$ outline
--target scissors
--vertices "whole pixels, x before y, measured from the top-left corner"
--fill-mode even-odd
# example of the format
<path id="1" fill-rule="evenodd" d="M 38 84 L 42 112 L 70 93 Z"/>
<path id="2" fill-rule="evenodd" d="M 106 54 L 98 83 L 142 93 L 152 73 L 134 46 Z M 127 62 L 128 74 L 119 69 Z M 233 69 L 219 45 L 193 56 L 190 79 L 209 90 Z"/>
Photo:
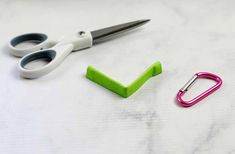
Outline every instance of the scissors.
<path id="1" fill-rule="evenodd" d="M 31 79 L 40 77 L 47 74 L 57 67 L 72 51 L 76 51 L 91 47 L 91 46 L 101 42 L 118 34 L 122 33 L 140 26 L 151 20 L 147 19 L 144 19 L 113 26 L 93 31 L 89 32 L 90 31 L 80 31 L 70 36 L 66 37 L 59 41 L 54 41 L 49 39 L 48 35 L 41 33 L 31 33 L 20 35 L 15 37 L 9 42 L 9 46 L 11 54 L 18 57 L 22 57 L 19 63 L 19 71 L 21 76 L 25 78 L 31 78 Z M 42 60 L 46 61 L 46 64 L 42 66 L 34 68 L 27 68 L 26 66 L 30 63 L 38 60 Z M 22 48 L 22 44 L 26 44 L 28 43 L 33 44 L 33 46 L 27 47 Z"/>

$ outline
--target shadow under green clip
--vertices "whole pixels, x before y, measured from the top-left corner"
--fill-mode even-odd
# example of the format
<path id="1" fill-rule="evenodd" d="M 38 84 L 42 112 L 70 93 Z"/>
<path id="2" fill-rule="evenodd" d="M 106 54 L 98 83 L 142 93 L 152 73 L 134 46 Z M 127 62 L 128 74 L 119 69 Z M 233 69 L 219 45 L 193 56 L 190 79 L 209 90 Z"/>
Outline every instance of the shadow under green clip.
<path id="1" fill-rule="evenodd" d="M 117 81 L 116 81 L 108 76 L 97 70 L 93 67 L 92 66 L 88 66 L 87 69 L 86 77 L 92 81 L 102 86 L 107 89 L 108 89 L 117 94 L 121 96 L 126 98 L 130 96 L 140 88 L 148 79 L 161 73 L 162 71 L 161 63 L 158 61 L 153 64 L 145 71 L 135 80 L 130 84 L 127 86 L 125 86 Z"/>

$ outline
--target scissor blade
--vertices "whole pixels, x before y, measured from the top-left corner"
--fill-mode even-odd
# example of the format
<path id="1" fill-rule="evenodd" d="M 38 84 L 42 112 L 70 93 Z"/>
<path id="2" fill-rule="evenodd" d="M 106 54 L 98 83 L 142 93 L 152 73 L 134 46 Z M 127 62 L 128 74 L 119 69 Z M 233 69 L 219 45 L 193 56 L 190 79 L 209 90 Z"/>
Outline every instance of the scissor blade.
<path id="1" fill-rule="evenodd" d="M 150 21 L 150 19 L 145 19 L 143 20 L 139 20 L 135 21 L 122 24 L 109 27 L 93 31 L 91 33 L 93 40 L 93 44 L 95 44 L 113 36 L 130 30 L 138 27 L 145 24 L 146 23 Z"/>

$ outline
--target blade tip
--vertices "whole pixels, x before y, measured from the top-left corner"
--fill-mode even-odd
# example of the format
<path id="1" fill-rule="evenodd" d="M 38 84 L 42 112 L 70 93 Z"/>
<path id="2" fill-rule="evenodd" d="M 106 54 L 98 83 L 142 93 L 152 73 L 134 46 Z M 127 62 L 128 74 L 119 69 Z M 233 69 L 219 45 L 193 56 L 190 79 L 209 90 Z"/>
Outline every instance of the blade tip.
<path id="1" fill-rule="evenodd" d="M 151 21 L 151 19 L 142 19 L 143 22 L 147 22 Z"/>
<path id="2" fill-rule="evenodd" d="M 139 23 L 145 24 L 151 21 L 150 19 L 143 19 L 138 21 L 141 22 Z"/>

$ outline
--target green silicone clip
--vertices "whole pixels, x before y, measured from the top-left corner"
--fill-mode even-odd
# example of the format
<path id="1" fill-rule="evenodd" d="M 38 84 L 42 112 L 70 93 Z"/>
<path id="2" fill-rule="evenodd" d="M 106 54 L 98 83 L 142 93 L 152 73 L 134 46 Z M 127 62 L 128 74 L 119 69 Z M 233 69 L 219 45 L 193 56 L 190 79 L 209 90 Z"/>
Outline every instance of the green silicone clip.
<path id="1" fill-rule="evenodd" d="M 92 66 L 88 66 L 87 69 L 86 77 L 92 81 L 102 86 L 107 89 L 108 89 L 117 94 L 121 96 L 126 98 L 130 96 L 140 88 L 148 79 L 161 73 L 162 71 L 161 63 L 157 61 L 153 64 L 144 72 L 135 80 L 130 84 L 127 86 L 125 86 L 117 81 L 109 77 L 101 72 L 97 70 L 93 67 Z"/>

